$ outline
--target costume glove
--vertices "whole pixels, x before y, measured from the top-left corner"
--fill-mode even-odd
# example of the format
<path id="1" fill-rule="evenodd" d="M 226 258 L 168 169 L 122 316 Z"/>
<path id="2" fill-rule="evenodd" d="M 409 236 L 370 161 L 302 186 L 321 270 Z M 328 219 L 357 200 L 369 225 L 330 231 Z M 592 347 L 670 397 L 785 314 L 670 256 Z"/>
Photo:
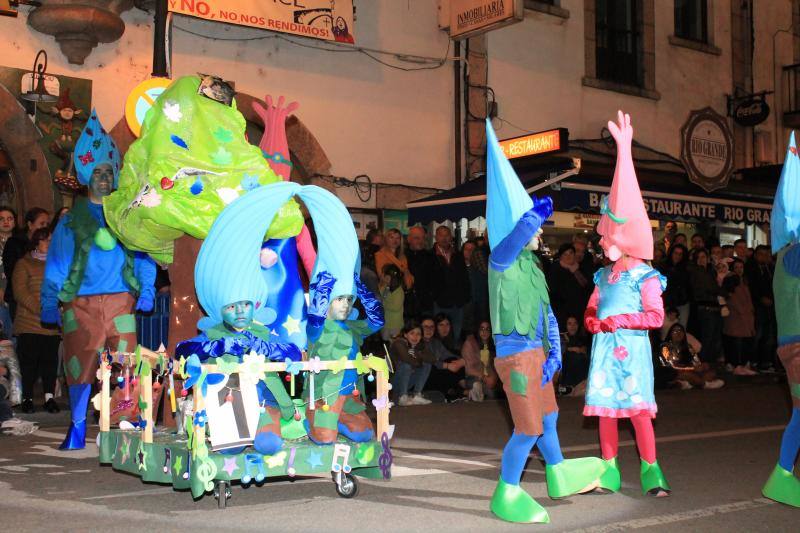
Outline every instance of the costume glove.
<path id="1" fill-rule="evenodd" d="M 45 309 L 42 309 L 40 319 L 43 324 L 57 325 L 58 327 L 62 327 L 62 321 L 60 311 L 56 308 L 49 308 Z"/>
<path id="2" fill-rule="evenodd" d="M 556 372 L 560 370 L 562 365 L 560 356 L 556 355 L 550 355 L 543 364 L 542 369 L 542 379 L 541 386 L 543 387 L 552 380 Z"/>
<path id="3" fill-rule="evenodd" d="M 140 295 L 137 302 L 136 306 L 136 310 L 141 312 L 148 313 L 152 311 L 154 307 L 154 297 L 145 295 Z"/>

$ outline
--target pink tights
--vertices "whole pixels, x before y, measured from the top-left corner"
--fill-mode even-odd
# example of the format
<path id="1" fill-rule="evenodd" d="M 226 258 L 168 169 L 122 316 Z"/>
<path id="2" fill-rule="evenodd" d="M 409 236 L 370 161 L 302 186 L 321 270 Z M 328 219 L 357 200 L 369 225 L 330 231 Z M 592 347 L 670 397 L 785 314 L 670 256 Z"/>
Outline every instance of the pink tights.
<path id="1" fill-rule="evenodd" d="M 651 416 L 641 413 L 630 418 L 635 430 L 635 438 L 641 459 L 651 464 L 656 461 L 656 452 L 654 431 Z M 602 457 L 607 460 L 617 457 L 619 440 L 617 419 L 609 417 L 599 417 L 599 431 Z"/>

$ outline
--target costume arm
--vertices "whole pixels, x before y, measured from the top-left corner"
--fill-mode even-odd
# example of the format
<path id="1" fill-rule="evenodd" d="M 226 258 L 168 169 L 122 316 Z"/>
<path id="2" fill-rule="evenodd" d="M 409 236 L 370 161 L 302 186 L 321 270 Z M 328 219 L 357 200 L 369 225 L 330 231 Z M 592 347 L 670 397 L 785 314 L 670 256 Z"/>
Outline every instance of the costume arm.
<path id="1" fill-rule="evenodd" d="M 584 324 L 586 329 L 589 333 L 596 334 L 600 332 L 600 321 L 597 317 L 597 313 L 599 302 L 599 290 L 598 286 L 595 286 L 586 308 L 584 319 Z"/>
<path id="2" fill-rule="evenodd" d="M 136 252 L 134 260 L 134 274 L 140 285 L 139 297 L 148 297 L 151 301 L 155 296 L 156 265 L 152 258 L 147 254 L 142 252 Z"/>
<path id="3" fill-rule="evenodd" d="M 551 381 L 556 372 L 561 369 L 561 349 L 559 328 L 557 320 L 552 311 L 552 308 L 548 305 L 546 318 L 548 326 L 547 334 L 548 336 L 549 349 L 548 356 L 543 365 L 542 387 Z"/>
<path id="4" fill-rule="evenodd" d="M 253 350 L 260 354 L 265 354 L 268 360 L 282 362 L 287 358 L 293 361 L 300 361 L 302 358 L 302 353 L 297 346 L 291 343 L 278 343 L 268 342 L 262 339 L 257 338 L 253 338 L 249 350 Z"/>
<path id="5" fill-rule="evenodd" d="M 14 269 L 12 280 L 12 286 L 17 289 L 14 293 L 15 299 L 19 305 L 23 307 L 33 314 L 38 316 L 40 311 L 39 301 L 36 294 L 31 291 L 28 284 L 29 273 L 22 261 L 18 261 Z"/>
<path id="6" fill-rule="evenodd" d="M 552 202 L 548 196 L 535 202 L 534 207 L 524 213 L 511 232 L 491 251 L 490 262 L 492 268 L 502 272 L 512 265 L 526 244 L 534 237 L 544 221 L 552 212 Z"/>
<path id="7" fill-rule="evenodd" d="M 69 215 L 65 215 L 59 222 L 53 234 L 46 261 L 44 278 L 41 291 L 41 305 L 42 311 L 48 310 L 55 311 L 58 306 L 58 294 L 67 278 L 72 263 L 74 252 L 74 234 L 64 223 L 69 219 Z"/>
<path id="8" fill-rule="evenodd" d="M 372 334 L 383 328 L 384 324 L 384 315 L 382 305 L 380 301 L 366 286 L 360 279 L 357 273 L 354 277 L 358 297 L 361 301 L 366 313 L 368 328 Z"/>
<path id="9" fill-rule="evenodd" d="M 324 271 L 318 274 L 315 282 L 311 284 L 310 289 L 312 296 L 308 309 L 307 318 L 307 336 L 309 342 L 316 342 L 322 334 L 330 302 L 330 295 L 336 280 L 332 275 Z"/>
<path id="10" fill-rule="evenodd" d="M 800 277 L 800 245 L 796 245 L 787 251 L 783 258 L 783 264 L 787 273 L 795 277 Z"/>
<path id="11" fill-rule="evenodd" d="M 609 332 L 620 328 L 638 330 L 646 330 L 659 328 L 663 324 L 664 316 L 663 302 L 661 296 L 662 291 L 661 282 L 657 276 L 646 279 L 640 289 L 643 311 L 638 313 L 621 314 L 608 317 L 602 321 L 605 326 L 610 323 L 614 326 Z"/>

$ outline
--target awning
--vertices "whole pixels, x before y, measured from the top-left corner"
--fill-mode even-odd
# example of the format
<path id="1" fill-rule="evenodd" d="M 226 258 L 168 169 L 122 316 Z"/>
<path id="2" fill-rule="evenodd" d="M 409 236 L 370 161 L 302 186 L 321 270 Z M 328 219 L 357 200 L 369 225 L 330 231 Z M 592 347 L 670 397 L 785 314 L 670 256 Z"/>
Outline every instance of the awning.
<path id="1" fill-rule="evenodd" d="M 409 226 L 427 223 L 459 220 L 463 218 L 472 219 L 485 215 L 486 209 L 486 176 L 484 175 L 449 190 L 411 202 L 407 203 Z M 547 187 L 554 182 L 577 174 L 580 170 L 580 160 L 574 160 L 570 158 L 559 158 L 554 161 L 548 161 L 540 165 L 529 167 L 525 173 L 520 175 L 523 185 L 529 194 L 534 194 L 537 190 Z"/>

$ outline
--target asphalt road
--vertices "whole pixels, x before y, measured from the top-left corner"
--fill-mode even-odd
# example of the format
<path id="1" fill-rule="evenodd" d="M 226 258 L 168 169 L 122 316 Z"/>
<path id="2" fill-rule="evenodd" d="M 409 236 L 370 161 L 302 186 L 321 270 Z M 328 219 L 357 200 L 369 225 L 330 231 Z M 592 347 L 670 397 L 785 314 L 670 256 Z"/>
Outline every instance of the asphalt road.
<path id="1" fill-rule="evenodd" d="M 361 481 L 360 495 L 351 501 L 337 497 L 331 479 L 311 478 L 294 481 L 276 481 L 246 488 L 235 485 L 226 510 L 219 510 L 212 495 L 194 502 L 188 492 L 174 492 L 171 487 L 143 484 L 140 479 L 97 464 L 97 448 L 91 443 L 83 452 L 61 452 L 56 449 L 66 428 L 68 413 L 29 415 L 42 426 L 39 432 L 25 437 L 0 436 L 0 531 L 95 531 L 108 528 L 116 531 L 271 531 L 497 531 L 531 529 L 546 531 L 620 531 L 646 528 L 650 531 L 800 531 L 800 511 L 761 498 L 760 488 L 775 464 L 782 428 L 789 416 L 788 391 L 778 380 L 761 378 L 758 383 L 732 383 L 720 390 L 665 391 L 657 395 L 660 411 L 656 426 L 659 460 L 674 491 L 669 498 L 642 497 L 638 479 L 638 459 L 626 425 L 621 425 L 620 463 L 624 484 L 619 494 L 592 494 L 554 501 L 546 497 L 543 466 L 535 456 L 529 461 L 522 485 L 550 512 L 550 525 L 515 525 L 496 520 L 487 508 L 499 471 L 500 452 L 511 431 L 504 402 L 465 403 L 396 408 L 391 416 L 397 427 L 393 444 L 395 463 L 392 481 Z M 567 457 L 599 454 L 595 421 L 581 417 L 582 398 L 561 398 L 559 426 L 562 446 Z"/>

